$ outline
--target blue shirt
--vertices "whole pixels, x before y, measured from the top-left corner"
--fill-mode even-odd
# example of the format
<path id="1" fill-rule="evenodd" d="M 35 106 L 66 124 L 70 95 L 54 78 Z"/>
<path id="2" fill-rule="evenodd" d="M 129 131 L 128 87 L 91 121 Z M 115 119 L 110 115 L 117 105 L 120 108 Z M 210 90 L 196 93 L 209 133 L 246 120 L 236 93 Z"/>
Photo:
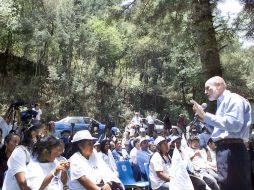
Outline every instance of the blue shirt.
<path id="1" fill-rule="evenodd" d="M 210 138 L 211 138 L 211 134 L 207 133 L 208 132 L 204 132 L 198 135 L 199 137 L 200 143 L 200 147 L 203 148 L 207 146 L 207 143 Z"/>
<path id="2" fill-rule="evenodd" d="M 249 138 L 251 119 L 251 107 L 248 101 L 244 98 L 237 94 L 231 92 L 227 90 L 225 90 L 222 95 L 218 98 L 217 103 L 218 107 L 215 115 L 207 112 L 205 114 L 204 122 L 214 127 L 213 134 L 212 132 L 212 137 L 215 142 L 221 139 L 230 138 L 238 138 L 243 139 L 246 143 Z"/>
<path id="3" fill-rule="evenodd" d="M 144 150 L 140 149 L 139 151 L 138 149 L 136 160 L 137 158 L 137 163 L 139 167 L 141 172 L 144 174 L 145 174 L 144 162 L 145 163 L 149 163 L 150 157 L 152 154 L 149 150 Z"/>
<path id="4" fill-rule="evenodd" d="M 126 150 L 124 149 L 118 150 L 114 149 L 112 152 L 113 158 L 114 158 L 116 162 L 125 160 L 129 160 L 129 156 Z"/>

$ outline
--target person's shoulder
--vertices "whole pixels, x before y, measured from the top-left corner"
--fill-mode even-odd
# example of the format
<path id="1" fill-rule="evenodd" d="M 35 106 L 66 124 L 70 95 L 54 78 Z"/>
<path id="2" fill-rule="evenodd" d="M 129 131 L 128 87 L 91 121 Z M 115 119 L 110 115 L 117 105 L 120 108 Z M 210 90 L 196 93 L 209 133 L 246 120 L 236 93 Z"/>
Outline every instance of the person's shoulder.
<path id="1" fill-rule="evenodd" d="M 143 154 L 142 149 L 138 149 L 140 150 L 137 150 L 137 156 L 142 154 L 142 152 Z"/>
<path id="2" fill-rule="evenodd" d="M 112 151 L 112 155 L 118 155 L 117 151 L 115 149 L 113 150 Z"/>
<path id="3" fill-rule="evenodd" d="M 161 157 L 159 153 L 157 152 L 156 152 L 152 155 L 151 159 L 152 160 L 150 161 L 155 160 L 161 159 Z"/>
<path id="4" fill-rule="evenodd" d="M 75 161 L 80 160 L 82 155 L 77 152 L 75 153 L 69 158 L 70 162 L 77 162 Z"/>
<path id="5" fill-rule="evenodd" d="M 34 168 L 39 167 L 37 166 L 41 164 L 40 163 L 37 158 L 33 157 L 32 157 L 28 165 L 29 168 Z"/>
<path id="6" fill-rule="evenodd" d="M 240 95 L 236 93 L 232 92 L 228 90 L 225 90 L 223 94 L 225 98 L 230 99 L 235 99 L 235 98 L 239 99 L 240 97 L 240 99 L 244 98 Z"/>
<path id="7" fill-rule="evenodd" d="M 200 138 L 203 138 L 205 135 L 205 133 L 201 132 L 203 133 L 198 134 L 199 139 Z"/>
<path id="8" fill-rule="evenodd" d="M 193 153 L 195 151 L 191 148 L 189 147 L 185 147 L 187 148 L 185 149 L 188 154 Z"/>
<path id="9" fill-rule="evenodd" d="M 236 93 L 229 92 L 225 97 L 231 102 L 233 102 L 239 104 L 243 103 L 244 104 L 249 104 L 248 100 L 246 99 L 242 96 Z"/>
<path id="10" fill-rule="evenodd" d="M 117 151 L 114 149 L 110 152 L 115 153 Z"/>
<path id="11" fill-rule="evenodd" d="M 132 149 L 129 155 L 135 157 L 137 155 L 137 151 L 134 149 Z"/>
<path id="12" fill-rule="evenodd" d="M 13 156 L 17 156 L 21 157 L 25 155 L 26 154 L 30 154 L 30 153 L 26 146 L 22 145 L 18 145 L 14 150 L 12 153 Z"/>

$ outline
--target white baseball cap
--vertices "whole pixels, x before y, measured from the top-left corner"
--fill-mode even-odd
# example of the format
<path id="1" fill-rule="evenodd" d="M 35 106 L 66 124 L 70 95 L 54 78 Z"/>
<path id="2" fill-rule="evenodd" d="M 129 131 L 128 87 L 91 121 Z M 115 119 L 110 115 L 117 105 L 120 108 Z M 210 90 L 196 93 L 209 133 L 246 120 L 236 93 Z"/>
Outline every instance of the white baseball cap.
<path id="1" fill-rule="evenodd" d="M 86 140 L 84 139 L 89 140 L 93 140 L 98 139 L 93 137 L 92 136 L 88 130 L 82 130 L 80 131 L 79 131 L 74 135 L 72 141 L 70 142 L 76 142 L 82 140 Z"/>
<path id="2" fill-rule="evenodd" d="M 181 136 L 177 135 L 175 135 L 170 138 L 170 143 L 171 143 L 177 140 L 177 139 L 181 139 Z"/>
<path id="3" fill-rule="evenodd" d="M 166 140 L 166 138 L 161 136 L 159 136 L 155 139 L 154 143 L 156 146 L 161 142 Z"/>
<path id="4" fill-rule="evenodd" d="M 140 144 L 144 141 L 148 141 L 149 143 L 149 138 L 143 137 L 141 138 L 140 139 Z"/>

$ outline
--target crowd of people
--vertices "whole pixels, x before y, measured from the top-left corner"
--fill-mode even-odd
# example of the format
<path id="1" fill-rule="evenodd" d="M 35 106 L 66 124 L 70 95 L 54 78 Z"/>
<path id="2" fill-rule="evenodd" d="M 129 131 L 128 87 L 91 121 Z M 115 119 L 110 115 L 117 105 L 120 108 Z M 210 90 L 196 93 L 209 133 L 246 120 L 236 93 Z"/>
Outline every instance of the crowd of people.
<path id="1" fill-rule="evenodd" d="M 228 181 L 227 176 L 222 176 L 222 172 L 229 172 L 220 163 L 223 152 L 228 144 L 239 145 L 243 144 L 241 140 L 228 138 L 217 141 L 214 137 L 214 130 L 218 130 L 210 123 L 216 122 L 216 115 L 202 115 L 204 111 L 200 105 L 193 101 L 193 109 L 199 117 L 199 122 L 192 122 L 187 125 L 184 114 L 179 115 L 176 126 L 172 125 L 168 114 L 163 118 L 164 124 L 164 128 L 155 126 L 156 117 L 154 112 L 150 112 L 146 118 L 141 117 L 138 110 L 130 122 L 120 134 L 99 139 L 88 130 L 77 131 L 74 135 L 70 131 L 66 130 L 60 132 L 55 130 L 54 122 L 52 121 L 46 124 L 39 122 L 40 117 L 35 118 L 36 122 L 22 130 L 22 132 L 13 130 L 10 124 L 10 119 L 3 117 L 0 118 L 0 135 L 1 139 L 0 156 L 0 188 L 3 190 L 59 189 L 92 190 L 120 190 L 125 189 L 124 185 L 119 177 L 119 171 L 116 163 L 127 160 L 130 162 L 134 177 L 136 181 L 150 181 L 150 189 L 157 190 L 180 189 L 185 190 L 224 190 L 229 189 L 231 190 L 238 189 L 231 186 L 232 181 Z M 222 161 L 232 164 L 229 157 Z M 34 111 L 39 111 L 41 117 L 42 112 L 38 106 Z M 243 190 L 248 190 L 252 188 L 243 186 Z M 250 127 L 250 122 L 242 122 Z M 222 154 L 218 159 L 218 154 Z M 219 124 L 213 123 L 214 126 Z M 233 170 L 230 165 L 229 169 Z M 249 180 L 246 175 L 247 182 Z"/>
<path id="2" fill-rule="evenodd" d="M 152 189 L 168 189 L 168 183 L 170 180 L 170 168 L 173 151 L 180 138 L 183 145 L 178 146 L 179 150 L 184 148 L 186 155 L 189 159 L 190 164 L 186 169 L 193 177 L 196 184 L 196 189 L 206 189 L 208 185 L 217 190 L 216 175 L 215 145 L 209 137 L 209 132 L 204 125 L 200 132 L 194 124 L 186 128 L 182 126 L 169 126 L 172 128 L 155 129 L 155 118 L 153 111 L 147 118 L 147 123 L 142 120 L 137 111 L 130 123 L 125 129 L 122 135 L 112 138 L 105 138 L 99 142 L 88 130 L 79 131 L 72 138 L 70 131 L 55 131 L 54 122 L 50 121 L 47 126 L 39 124 L 33 125 L 25 130 L 22 136 L 13 131 L 4 137 L 4 143 L 0 150 L 1 154 L 1 179 L 0 184 L 3 189 L 72 189 L 96 189 L 96 187 L 102 187 L 107 190 L 107 184 L 112 189 L 116 188 L 120 189 L 124 188 L 119 179 L 116 163 L 127 159 L 131 164 L 134 176 L 137 181 L 150 179 Z M 150 167 L 149 174 L 145 173 L 144 163 L 149 163 Z M 103 174 L 107 171 L 109 179 L 105 179 Z M 89 176 L 89 173 L 96 172 L 96 175 Z M 98 167 L 98 171 L 94 169 Z"/>

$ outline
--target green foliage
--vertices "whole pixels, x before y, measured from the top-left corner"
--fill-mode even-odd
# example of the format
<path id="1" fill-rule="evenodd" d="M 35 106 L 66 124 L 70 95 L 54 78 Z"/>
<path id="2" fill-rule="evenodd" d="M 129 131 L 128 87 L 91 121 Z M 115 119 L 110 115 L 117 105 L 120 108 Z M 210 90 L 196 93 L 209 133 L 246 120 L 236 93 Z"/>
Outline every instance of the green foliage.
<path id="1" fill-rule="evenodd" d="M 133 111 L 138 110 L 144 113 L 151 110 L 157 112 L 160 118 L 168 111 L 174 124 L 179 113 L 191 116 L 192 112 L 189 100 L 193 98 L 201 102 L 205 101 L 203 93 L 204 79 L 197 42 L 198 34 L 193 32 L 193 23 L 191 19 L 191 2 L 179 0 L 134 1 L 131 5 L 122 6 L 119 0 L 104 1 L 84 0 L 51 0 L 29 1 L 19 0 L 15 1 L 7 0 L 0 0 L 0 26 L 4 29 L 0 31 L 0 51 L 4 53 L 9 43 L 10 47 L 10 56 L 19 57 L 18 62 L 24 63 L 29 71 L 28 75 L 21 71 L 14 75 L 14 69 L 8 60 L 2 60 L 9 66 L 7 74 L 1 74 L 1 105 L 8 104 L 10 100 L 20 97 L 31 102 L 40 102 L 44 110 L 44 118 L 49 119 L 61 118 L 68 115 L 80 115 L 93 116 L 102 121 L 106 113 L 111 113 L 115 118 L 125 122 L 132 117 Z M 254 84 L 250 78 L 253 74 L 253 48 L 247 49 L 242 49 L 233 30 L 227 28 L 224 20 L 216 16 L 216 23 L 220 24 L 216 36 L 219 42 L 219 48 L 227 45 L 220 53 L 225 78 L 232 90 L 250 97 L 254 90 Z"/>
<path id="2" fill-rule="evenodd" d="M 0 26 L 2 29 L 11 30 L 15 30 L 18 25 L 19 25 L 18 20 L 19 14 L 18 16 L 17 9 L 15 7 L 14 1 L 10 0 L 1 0 L 0 3 Z"/>

